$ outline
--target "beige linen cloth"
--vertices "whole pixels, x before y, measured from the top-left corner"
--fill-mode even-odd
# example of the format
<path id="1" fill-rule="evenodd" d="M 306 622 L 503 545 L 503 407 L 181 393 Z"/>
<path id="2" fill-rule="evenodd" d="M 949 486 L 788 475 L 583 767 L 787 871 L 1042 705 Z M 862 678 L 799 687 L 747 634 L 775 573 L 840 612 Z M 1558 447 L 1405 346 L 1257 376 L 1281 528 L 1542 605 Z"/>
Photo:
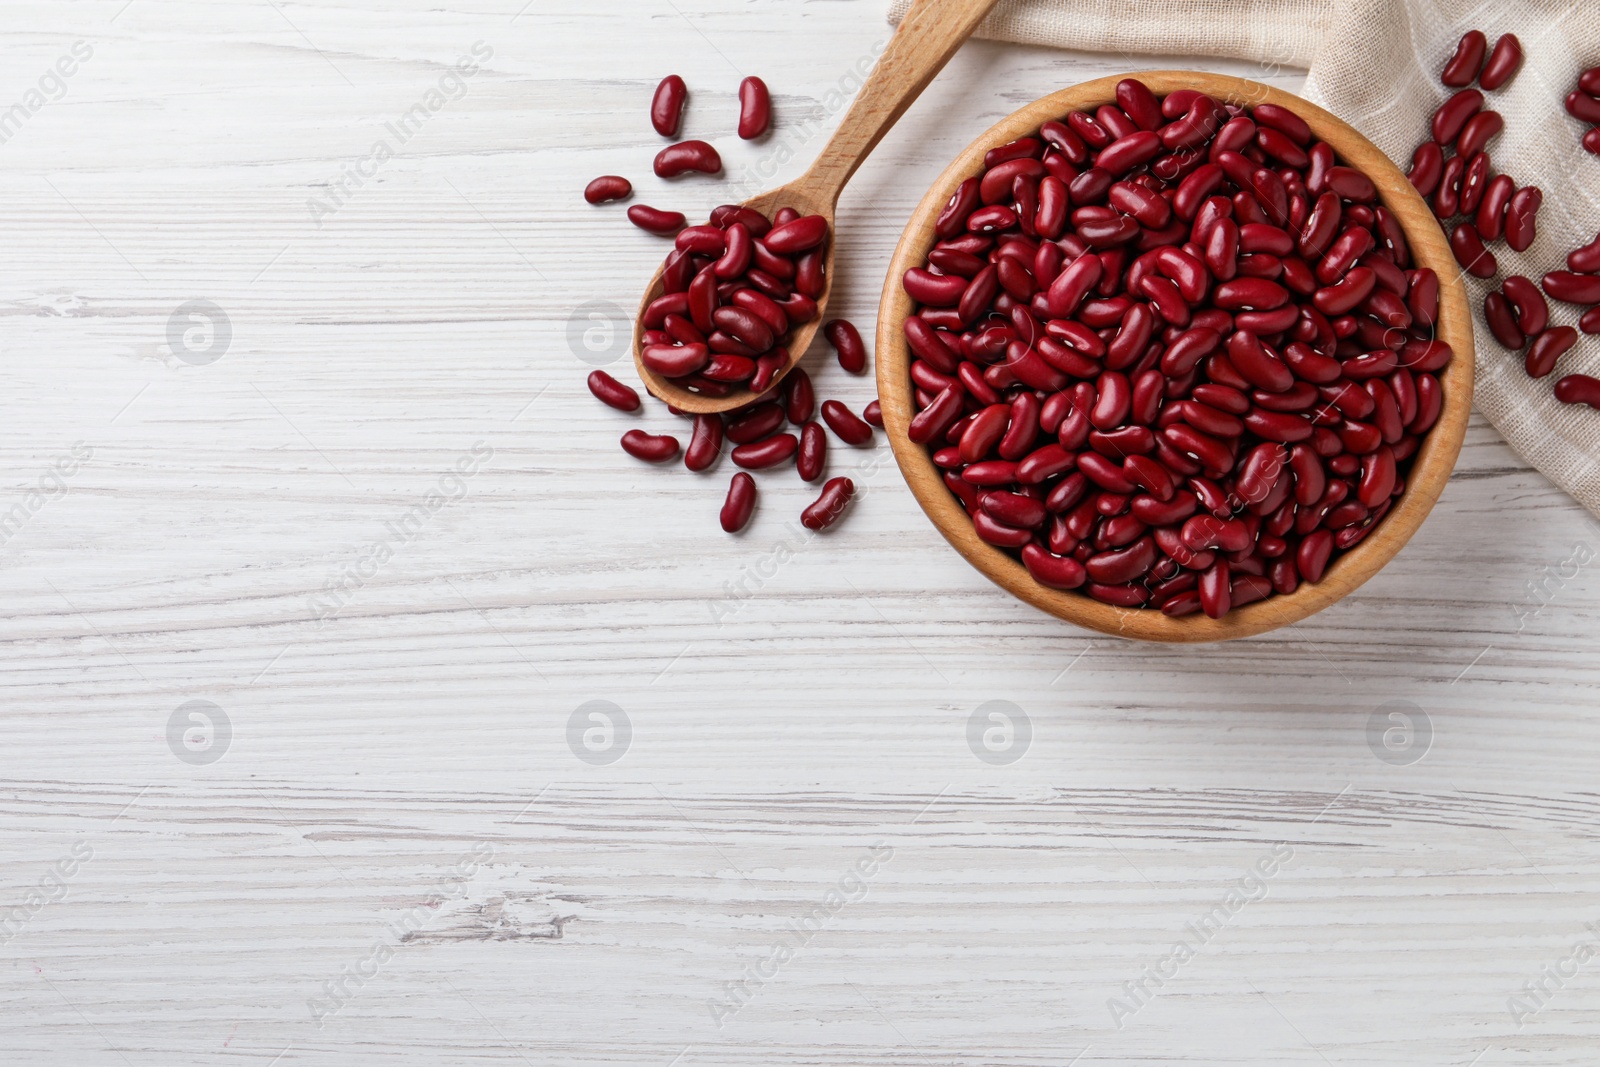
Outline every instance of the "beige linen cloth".
<path id="1" fill-rule="evenodd" d="M 1002 0 L 976 33 L 983 38 L 1126 55 L 1128 71 L 1165 67 L 1147 56 L 1219 56 L 1255 61 L 1267 75 L 1285 66 L 1310 69 L 1303 95 L 1350 122 L 1405 170 L 1416 145 L 1429 135 L 1430 115 L 1448 93 L 1436 76 L 1466 29 L 1481 29 L 1492 44 L 1504 31 L 1517 33 L 1528 58 L 1511 84 L 1486 96 L 1507 121 L 1505 131 L 1488 147 L 1497 171 L 1544 190 L 1536 242 L 1522 255 L 1500 242 L 1490 244 L 1501 271 L 1490 281 L 1467 278 L 1478 332 L 1476 406 L 1521 456 L 1595 514 L 1600 516 L 1600 412 L 1555 401 L 1551 386 L 1562 374 L 1580 372 L 1600 377 L 1600 336 L 1582 335 L 1551 376 L 1535 382 L 1524 374 L 1521 354 L 1508 353 L 1489 333 L 1481 318 L 1482 297 L 1511 273 L 1538 280 L 1550 270 L 1565 269 L 1565 252 L 1594 238 L 1600 227 L 1600 159 L 1584 151 L 1578 141 L 1587 127 L 1568 116 L 1562 103 L 1582 69 L 1600 63 L 1600 41 L 1594 0 L 1518 0 L 1514 3 L 1447 0 Z M 1580 308 L 1552 301 L 1552 323 L 1576 325 Z M 899 23 L 911 0 L 891 0 L 890 21 Z"/>

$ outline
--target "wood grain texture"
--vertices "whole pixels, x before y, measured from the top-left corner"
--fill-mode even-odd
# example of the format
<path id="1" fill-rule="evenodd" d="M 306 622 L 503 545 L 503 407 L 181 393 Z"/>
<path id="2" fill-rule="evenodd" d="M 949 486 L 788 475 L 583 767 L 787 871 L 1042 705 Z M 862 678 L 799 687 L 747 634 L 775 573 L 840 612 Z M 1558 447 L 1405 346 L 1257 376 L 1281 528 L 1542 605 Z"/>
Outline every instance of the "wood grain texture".
<path id="1" fill-rule="evenodd" d="M 1007 116 L 961 152 L 920 201 L 890 263 L 879 308 L 877 376 L 885 422 L 898 464 L 923 508 L 945 539 L 984 575 L 1008 591 L 1054 616 L 1117 637 L 1164 642 L 1201 642 L 1240 639 L 1294 624 L 1340 600 L 1380 570 L 1413 536 L 1442 492 L 1461 448 L 1470 415 L 1474 365 L 1472 323 L 1460 272 L 1436 218 L 1401 171 L 1346 122 L 1295 96 L 1260 82 L 1196 71 L 1145 71 L 1139 76 L 1159 98 L 1181 89 L 1196 89 L 1230 105 L 1272 104 L 1292 110 L 1307 122 L 1315 138 L 1333 147 L 1341 163 L 1366 173 L 1404 231 L 1416 266 L 1432 269 L 1440 279 L 1438 336 L 1457 354 L 1439 376 L 1443 401 L 1440 417 L 1419 448 L 1406 474 L 1406 488 L 1382 522 L 1354 548 L 1339 553 L 1319 582 L 1233 610 L 1217 620 L 1198 614 L 1173 619 L 1152 608 L 1129 609 L 1101 603 L 1079 592 L 1054 589 L 1037 582 L 1015 556 L 980 539 L 960 502 L 948 490 L 927 449 L 909 441 L 906 430 L 913 416 L 911 356 L 903 328 L 915 305 L 899 281 L 908 269 L 923 266 L 936 239 L 933 227 L 958 185 L 982 172 L 987 150 L 1035 133 L 1043 123 L 1115 102 L 1116 74 L 1048 95 Z"/>
<path id="2" fill-rule="evenodd" d="M 857 64 L 888 36 L 879 3 L 675 2 L 671 5 L 347 0 L 339 4 L 21 3 L 10 5 L 4 97 L 16 101 L 80 38 L 95 54 L 0 147 L 9 224 L 0 287 L 7 389 L 2 513 L 27 505 L 0 547 L 0 918 L 0 1061 L 50 1067 L 266 1064 L 1062 1064 L 1580 1066 L 1594 1061 L 1600 985 L 1591 963 L 1519 1026 L 1506 1002 L 1569 954 L 1595 920 L 1600 597 L 1594 521 L 1473 420 L 1456 471 L 1428 521 L 1390 566 L 1332 608 L 1273 634 L 1218 646 L 1134 645 L 1063 624 L 991 586 L 936 536 L 897 474 L 886 443 L 830 457 L 863 491 L 844 523 L 811 542 L 793 533 L 815 487 L 773 474 L 748 534 L 722 537 L 715 516 L 728 474 L 646 469 L 616 447 L 630 421 L 586 394 L 587 357 L 626 371 L 627 316 L 663 245 L 579 196 L 596 173 L 634 176 L 642 199 L 694 213 L 797 177 L 842 114 Z M 1018 106 L 1083 79 L 1195 59 L 1078 55 L 969 42 L 870 156 L 841 199 L 833 311 L 869 327 L 892 249 L 917 201 L 964 144 Z M 716 141 L 729 178 L 671 185 L 650 178 L 649 92 L 675 69 L 691 82 L 686 134 Z M 1295 856 L 1120 1030 L 1106 1007 L 1282 843 Z M 480 39 L 494 50 L 480 72 L 318 226 L 307 209 Z M 719 1029 L 709 1008 L 880 841 L 894 850 L 850 901 Z M 590 700 L 614 701 L 631 719 L 631 745 L 609 766 L 579 760 L 566 740 L 570 716 Z M 179 360 L 167 336 L 173 310 L 201 298 L 226 310 L 232 345 L 209 365 Z M 194 699 L 223 709 L 233 737 L 216 763 L 183 762 L 167 745 L 168 720 Z M 995 699 L 1015 703 L 1032 733 L 1011 765 L 980 761 L 967 742 L 973 712 Z M 1396 700 L 1432 733 L 1416 763 L 1384 762 L 1367 742 L 1371 715 Z M 771 143 L 737 142 L 735 88 L 746 73 L 772 85 L 778 125 Z M 820 392 L 861 408 L 873 384 L 812 358 Z M 318 1028 L 308 1003 L 349 971 L 365 979 Z M 38 911 L 23 910 L 80 842 L 93 852 Z M 387 537 L 394 555 L 357 585 L 343 577 Z M 343 580 L 352 592 L 320 626 L 311 600 Z M 1295 90 L 1298 73 L 1200 63 Z M 451 471 L 480 441 L 494 452 L 457 488 Z M 456 497 L 398 539 L 431 491 Z M 642 425 L 681 427 L 656 407 Z"/>

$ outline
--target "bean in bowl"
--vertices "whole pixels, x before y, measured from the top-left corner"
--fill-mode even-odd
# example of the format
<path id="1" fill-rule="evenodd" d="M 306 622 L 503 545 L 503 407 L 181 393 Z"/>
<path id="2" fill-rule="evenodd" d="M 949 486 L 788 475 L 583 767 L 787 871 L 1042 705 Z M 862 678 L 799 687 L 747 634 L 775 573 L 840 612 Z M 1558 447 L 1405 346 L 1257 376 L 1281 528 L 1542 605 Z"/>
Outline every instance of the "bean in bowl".
<path id="1" fill-rule="evenodd" d="M 1141 81 L 1125 79 L 1113 103 L 1046 122 L 1035 133 L 988 151 L 982 172 L 960 183 L 935 225 L 936 242 L 922 265 L 906 271 L 901 283 L 918 308 L 905 321 L 915 411 L 907 436 L 926 449 L 983 541 L 1016 554 L 1036 582 L 1117 606 L 1211 616 L 1319 581 L 1334 558 L 1366 538 L 1403 492 L 1412 459 L 1443 408 L 1439 377 L 1454 353 L 1433 331 L 1439 317 L 1439 277 L 1413 265 L 1403 229 L 1366 174 L 1343 163 L 1290 107 L 1224 102 L 1187 88 L 1158 99 Z"/>

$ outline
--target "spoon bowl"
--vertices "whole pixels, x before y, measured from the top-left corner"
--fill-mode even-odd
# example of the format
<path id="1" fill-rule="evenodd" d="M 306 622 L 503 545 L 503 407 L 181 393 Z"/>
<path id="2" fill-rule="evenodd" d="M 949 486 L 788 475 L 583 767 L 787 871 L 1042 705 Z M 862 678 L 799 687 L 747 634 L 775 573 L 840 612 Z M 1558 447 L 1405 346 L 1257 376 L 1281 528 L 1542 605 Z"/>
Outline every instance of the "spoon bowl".
<path id="1" fill-rule="evenodd" d="M 742 204 L 770 218 L 782 207 L 791 207 L 803 215 L 820 215 L 828 221 L 828 235 L 824 244 L 824 277 L 815 317 L 780 339 L 790 355 L 761 395 L 768 395 L 801 360 L 823 321 L 831 291 L 836 205 L 846 183 L 877 144 L 999 0 L 918 0 L 909 11 L 832 137 L 807 172 L 790 183 L 747 200 Z M 647 285 L 634 326 L 633 355 L 638 374 L 650 393 L 681 411 L 698 415 L 735 410 L 748 404 L 759 395 L 739 386 L 720 398 L 694 392 L 650 369 L 643 361 L 643 311 L 664 292 L 663 263 Z"/>
<path id="2" fill-rule="evenodd" d="M 802 358 L 822 323 L 831 291 L 834 246 L 833 235 L 838 189 L 820 188 L 809 172 L 797 180 L 749 199 L 741 205 L 759 212 L 770 219 L 783 207 L 791 207 L 802 215 L 819 215 L 828 221 L 828 235 L 824 243 L 823 290 L 816 299 L 817 313 L 811 320 L 791 330 L 783 340 L 790 358 L 773 378 L 765 394 L 756 394 L 743 385 L 737 386 L 725 396 L 715 396 L 694 392 L 651 370 L 642 359 L 645 309 L 664 292 L 664 266 L 658 267 L 647 286 L 635 319 L 632 352 L 637 372 L 652 394 L 678 409 L 695 414 L 706 414 L 737 409 L 770 392 Z"/>

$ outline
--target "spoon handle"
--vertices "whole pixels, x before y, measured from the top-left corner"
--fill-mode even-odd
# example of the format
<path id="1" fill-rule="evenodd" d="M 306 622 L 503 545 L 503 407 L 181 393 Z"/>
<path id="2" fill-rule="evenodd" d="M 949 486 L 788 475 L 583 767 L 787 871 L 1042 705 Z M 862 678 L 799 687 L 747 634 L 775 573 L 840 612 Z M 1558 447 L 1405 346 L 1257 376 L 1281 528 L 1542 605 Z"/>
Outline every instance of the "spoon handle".
<path id="1" fill-rule="evenodd" d="M 860 164 L 983 20 L 999 0 L 916 0 L 882 55 L 839 127 L 802 180 L 833 202 Z"/>

